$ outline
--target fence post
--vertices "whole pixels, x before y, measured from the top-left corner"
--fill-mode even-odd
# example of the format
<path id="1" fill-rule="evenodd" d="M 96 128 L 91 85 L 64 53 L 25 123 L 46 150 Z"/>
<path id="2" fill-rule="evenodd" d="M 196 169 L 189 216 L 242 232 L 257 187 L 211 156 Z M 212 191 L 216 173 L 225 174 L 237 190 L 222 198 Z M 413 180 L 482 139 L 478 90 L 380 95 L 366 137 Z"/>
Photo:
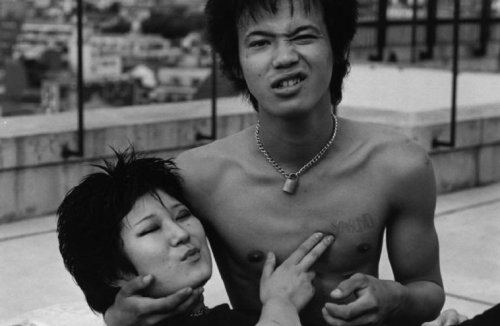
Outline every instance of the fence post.
<path id="1" fill-rule="evenodd" d="M 369 58 L 370 61 L 383 61 L 384 54 L 384 50 L 386 45 L 387 21 L 387 16 L 388 0 L 379 0 L 378 5 L 378 11 L 377 34 L 377 53 L 374 55 L 370 55 Z"/>
<path id="2" fill-rule="evenodd" d="M 78 114 L 78 123 L 77 144 L 78 148 L 75 150 L 71 149 L 68 144 L 63 144 L 61 154 L 63 158 L 68 158 L 72 156 L 83 157 L 84 153 L 84 113 L 83 92 L 84 86 L 83 73 L 83 15 L 84 13 L 83 0 L 77 0 L 77 58 L 78 62 L 77 73 L 77 82 L 78 104 L 77 112 Z"/>
<path id="3" fill-rule="evenodd" d="M 426 33 L 426 51 L 420 54 L 420 59 L 433 59 L 434 55 L 434 48 L 436 41 L 437 17 L 437 0 L 428 0 L 427 7 Z"/>
<path id="4" fill-rule="evenodd" d="M 492 0 L 482 0 L 480 23 L 479 46 L 475 49 L 474 54 L 476 56 L 483 56 L 487 54 L 487 49 L 491 34 L 490 31 L 491 16 L 491 12 Z"/>

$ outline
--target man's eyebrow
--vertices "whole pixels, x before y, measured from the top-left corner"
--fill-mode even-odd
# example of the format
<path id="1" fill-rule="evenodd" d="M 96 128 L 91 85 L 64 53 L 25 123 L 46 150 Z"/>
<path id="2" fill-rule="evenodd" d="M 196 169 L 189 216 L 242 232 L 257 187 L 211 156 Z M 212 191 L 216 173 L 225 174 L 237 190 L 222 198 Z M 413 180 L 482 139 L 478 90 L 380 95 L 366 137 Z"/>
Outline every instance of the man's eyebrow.
<path id="1" fill-rule="evenodd" d="M 321 33 L 320 29 L 316 26 L 311 24 L 306 24 L 308 25 L 303 25 L 296 28 L 289 33 L 283 33 L 286 37 L 290 37 L 305 31 L 311 31 L 319 34 Z M 275 34 L 274 33 L 263 30 L 256 29 L 256 30 L 251 31 L 245 35 L 246 39 L 251 37 L 254 36 L 272 36 Z"/>
<path id="2" fill-rule="evenodd" d="M 274 34 L 272 33 L 261 30 L 254 30 L 249 32 L 245 35 L 245 39 L 247 39 L 256 36 L 271 36 Z"/>
<path id="3" fill-rule="evenodd" d="M 292 31 L 293 32 L 289 34 L 291 35 L 295 35 L 305 31 L 310 31 L 321 34 L 321 32 L 319 28 L 317 26 L 308 24 L 308 25 L 299 26 L 299 27 Z"/>

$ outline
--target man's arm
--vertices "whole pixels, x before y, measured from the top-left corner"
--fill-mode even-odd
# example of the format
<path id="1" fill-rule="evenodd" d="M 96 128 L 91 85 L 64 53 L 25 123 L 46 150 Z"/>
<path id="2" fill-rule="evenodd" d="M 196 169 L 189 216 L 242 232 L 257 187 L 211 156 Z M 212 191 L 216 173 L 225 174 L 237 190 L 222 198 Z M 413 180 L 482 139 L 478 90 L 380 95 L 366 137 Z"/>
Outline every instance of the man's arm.
<path id="1" fill-rule="evenodd" d="M 184 288 L 169 296 L 160 298 L 151 298 L 143 295 L 145 291 L 154 281 L 153 276 L 139 276 L 128 282 L 124 285 L 116 295 L 114 304 L 104 313 L 104 320 L 107 326 L 147 326 L 154 325 L 161 321 L 169 319 L 185 314 L 198 304 L 204 288 L 190 289 L 192 288 Z"/>
<path id="2" fill-rule="evenodd" d="M 433 168 L 429 157 L 424 151 L 417 147 L 412 146 L 404 151 L 406 157 L 403 159 L 402 170 L 397 174 L 394 189 L 393 213 L 387 227 L 387 250 L 396 281 L 404 286 L 400 304 L 391 316 L 396 321 L 401 321 L 418 325 L 423 322 L 431 320 L 438 316 L 445 299 L 439 261 L 439 249 L 438 238 L 434 223 L 434 214 L 436 198 L 435 179 Z"/>
<path id="3" fill-rule="evenodd" d="M 439 264 L 439 249 L 437 236 L 434 224 L 434 214 L 436 195 L 434 174 L 430 160 L 424 151 L 415 145 L 407 143 L 403 145 L 398 144 L 399 148 L 392 148 L 387 158 L 387 162 L 381 172 L 387 181 L 387 190 L 383 194 L 390 203 L 390 217 L 387 223 L 387 250 L 396 281 L 380 280 L 370 275 L 356 274 L 349 279 L 340 283 L 337 289 L 332 292 L 331 297 L 335 300 L 342 299 L 354 294 L 357 300 L 347 304 L 326 303 L 322 314 L 329 325 L 356 325 L 383 322 L 398 325 L 419 325 L 423 322 L 436 318 L 444 302 L 444 295 Z"/>

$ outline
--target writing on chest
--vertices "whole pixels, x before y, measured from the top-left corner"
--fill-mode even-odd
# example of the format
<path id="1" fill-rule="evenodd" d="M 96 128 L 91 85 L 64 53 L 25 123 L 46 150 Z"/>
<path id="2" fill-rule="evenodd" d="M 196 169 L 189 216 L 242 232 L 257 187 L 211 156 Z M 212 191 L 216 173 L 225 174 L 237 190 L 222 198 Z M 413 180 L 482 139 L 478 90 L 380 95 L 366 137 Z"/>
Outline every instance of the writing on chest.
<path id="1" fill-rule="evenodd" d="M 272 251 L 282 260 L 289 256 L 305 239 L 315 232 L 334 235 L 336 239 L 328 252 L 336 252 L 353 260 L 369 255 L 377 250 L 383 231 L 384 219 L 381 212 L 367 209 L 366 205 L 360 205 L 356 208 L 337 205 L 333 209 L 327 205 L 318 205 L 313 209 L 298 206 L 290 207 L 259 205 L 250 205 L 243 203 L 234 208 L 234 204 L 227 203 L 224 208 L 218 210 L 219 217 L 212 219 L 215 233 L 223 239 L 225 249 L 229 251 L 234 259 L 240 263 L 258 266 L 264 262 L 267 252 Z M 344 260 L 337 257 L 337 261 Z M 329 257 L 328 253 L 324 256 Z"/>

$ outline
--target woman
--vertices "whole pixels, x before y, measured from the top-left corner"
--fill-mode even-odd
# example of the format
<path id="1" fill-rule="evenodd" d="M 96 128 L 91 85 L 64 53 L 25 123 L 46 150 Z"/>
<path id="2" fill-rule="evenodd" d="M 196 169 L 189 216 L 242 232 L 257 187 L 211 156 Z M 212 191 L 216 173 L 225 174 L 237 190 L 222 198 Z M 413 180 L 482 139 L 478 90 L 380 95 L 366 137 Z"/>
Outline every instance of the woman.
<path id="1" fill-rule="evenodd" d="M 143 280 L 152 284 L 146 289 L 148 295 L 156 298 L 183 291 L 188 295 L 196 289 L 201 289 L 211 276 L 212 262 L 204 230 L 199 220 L 191 214 L 182 193 L 181 183 L 173 161 L 156 158 L 137 158 L 132 150 L 116 154 L 116 163 L 107 162 L 99 167 L 102 171 L 88 175 L 81 183 L 69 192 L 58 209 L 58 234 L 60 249 L 66 267 L 82 290 L 90 307 L 101 314 L 111 305 L 122 285 L 140 275 L 146 275 Z M 263 266 L 260 293 L 263 308 L 260 317 L 231 310 L 225 304 L 209 310 L 203 303 L 203 298 L 185 315 L 169 319 L 168 325 L 288 325 L 300 325 L 298 313 L 312 297 L 314 289 L 311 284 L 315 274 L 309 269 L 333 241 L 333 237 L 317 233 L 309 237 L 277 269 L 275 256 L 270 252 Z M 160 321 L 149 319 L 151 325 Z"/>

